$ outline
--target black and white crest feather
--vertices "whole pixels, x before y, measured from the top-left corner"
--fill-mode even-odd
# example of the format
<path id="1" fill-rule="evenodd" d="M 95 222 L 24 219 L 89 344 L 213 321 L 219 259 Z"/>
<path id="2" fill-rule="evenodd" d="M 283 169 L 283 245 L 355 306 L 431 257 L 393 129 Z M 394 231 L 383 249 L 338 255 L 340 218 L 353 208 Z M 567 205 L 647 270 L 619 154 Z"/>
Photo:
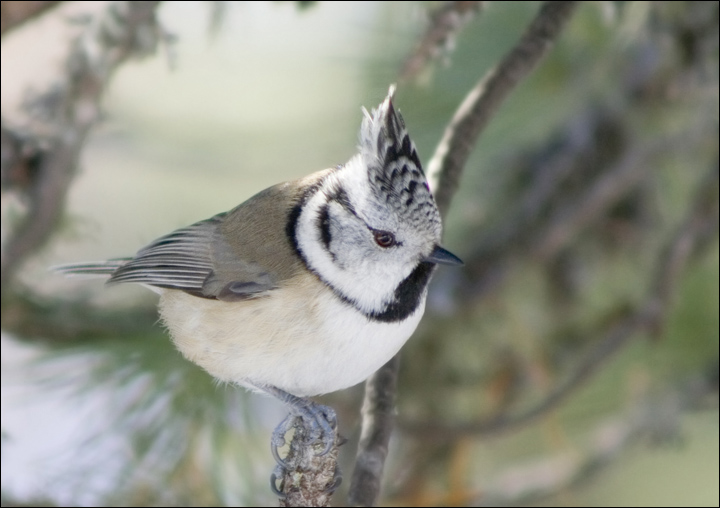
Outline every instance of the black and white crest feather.
<path id="1" fill-rule="evenodd" d="M 380 203 L 411 224 L 439 231 L 441 227 L 440 217 L 435 204 L 414 144 L 410 138 L 401 115 L 395 108 L 392 102 L 395 90 L 392 86 L 387 97 L 371 114 L 366 111 L 361 130 L 361 142 L 360 151 L 363 161 L 367 167 L 367 174 L 372 191 Z"/>

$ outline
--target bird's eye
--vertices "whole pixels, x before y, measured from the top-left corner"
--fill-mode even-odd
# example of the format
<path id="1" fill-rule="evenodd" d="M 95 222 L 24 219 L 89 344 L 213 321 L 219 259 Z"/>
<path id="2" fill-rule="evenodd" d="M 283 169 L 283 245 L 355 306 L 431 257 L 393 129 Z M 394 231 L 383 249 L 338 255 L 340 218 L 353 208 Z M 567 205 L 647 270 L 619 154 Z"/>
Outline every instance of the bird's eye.
<path id="1" fill-rule="evenodd" d="M 387 248 L 391 247 L 396 244 L 395 236 L 391 233 L 386 231 L 374 231 L 374 238 L 376 242 L 380 247 Z"/>

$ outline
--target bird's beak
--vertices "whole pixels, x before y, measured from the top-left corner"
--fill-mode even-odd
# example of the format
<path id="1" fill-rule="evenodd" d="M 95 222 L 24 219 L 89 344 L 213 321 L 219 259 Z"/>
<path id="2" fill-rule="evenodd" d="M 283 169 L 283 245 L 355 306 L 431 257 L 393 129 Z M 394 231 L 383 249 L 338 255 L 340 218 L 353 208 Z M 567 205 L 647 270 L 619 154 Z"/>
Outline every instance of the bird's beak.
<path id="1" fill-rule="evenodd" d="M 422 261 L 436 264 L 453 265 L 459 266 L 465 264 L 459 258 L 447 250 L 437 245 L 434 250 L 427 256 Z"/>

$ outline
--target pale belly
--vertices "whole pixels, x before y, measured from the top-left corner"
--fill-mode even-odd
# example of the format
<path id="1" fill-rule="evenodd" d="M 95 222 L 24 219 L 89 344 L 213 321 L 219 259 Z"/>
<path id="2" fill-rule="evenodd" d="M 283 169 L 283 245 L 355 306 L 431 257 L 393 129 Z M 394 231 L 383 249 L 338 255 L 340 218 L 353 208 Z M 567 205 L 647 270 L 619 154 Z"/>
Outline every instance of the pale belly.
<path id="1" fill-rule="evenodd" d="M 221 381 L 239 383 L 250 388 L 270 385 L 299 396 L 311 396 L 343 389 L 363 381 L 397 353 L 416 328 L 424 311 L 424 295 L 417 311 L 401 323 L 384 323 L 370 320 L 334 296 L 311 274 L 294 286 L 273 291 L 271 296 L 237 302 L 225 302 L 195 297 L 180 291 L 166 290 L 161 294 L 160 313 L 177 347 L 187 359 L 197 364 Z"/>

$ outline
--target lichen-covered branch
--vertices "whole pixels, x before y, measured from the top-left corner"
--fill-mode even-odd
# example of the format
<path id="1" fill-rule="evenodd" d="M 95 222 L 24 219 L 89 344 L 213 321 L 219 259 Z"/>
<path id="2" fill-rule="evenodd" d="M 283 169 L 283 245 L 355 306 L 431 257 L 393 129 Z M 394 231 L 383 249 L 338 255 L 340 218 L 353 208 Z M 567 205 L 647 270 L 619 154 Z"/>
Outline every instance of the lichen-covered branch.
<path id="1" fill-rule="evenodd" d="M 280 486 L 272 485 L 281 494 L 280 507 L 326 507 L 330 505 L 332 495 L 339 484 L 340 480 L 337 458 L 339 447 L 345 440 L 336 433 L 336 440 L 329 452 L 323 455 L 318 453 L 322 448 L 322 442 L 313 443 L 305 426 L 296 423 L 288 454 L 285 459 L 286 466 L 280 479 Z M 276 480 L 273 476 L 272 481 Z"/>
<path id="2" fill-rule="evenodd" d="M 479 1 L 446 1 L 431 13 L 428 27 L 411 54 L 407 58 L 400 73 L 399 80 L 402 82 L 416 79 L 429 64 L 445 52 L 449 52 L 454 47 L 454 40 L 459 32 L 474 16 L 482 7 L 485 2 Z"/>

